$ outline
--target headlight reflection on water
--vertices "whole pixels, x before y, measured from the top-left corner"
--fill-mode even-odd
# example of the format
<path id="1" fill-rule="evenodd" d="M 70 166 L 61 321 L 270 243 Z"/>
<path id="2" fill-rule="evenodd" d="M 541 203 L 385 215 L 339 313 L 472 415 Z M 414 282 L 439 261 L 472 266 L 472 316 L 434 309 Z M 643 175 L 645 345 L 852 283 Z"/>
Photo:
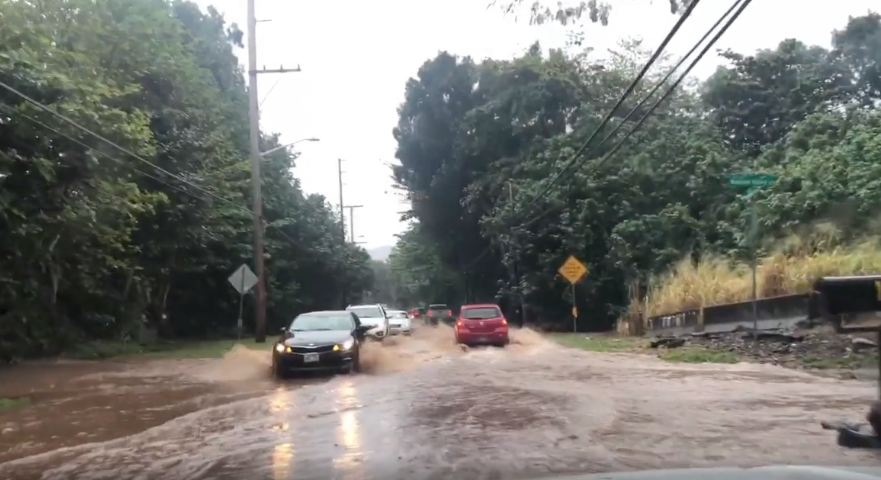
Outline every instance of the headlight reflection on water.
<path id="1" fill-rule="evenodd" d="M 343 409 L 339 416 L 339 422 L 336 435 L 338 444 L 346 449 L 334 458 L 334 465 L 337 470 L 345 474 L 343 480 L 357 480 L 363 478 L 363 473 L 361 460 L 363 456 L 360 427 L 358 419 L 358 413 L 359 400 L 357 390 L 350 380 L 337 390 L 340 397 L 338 403 Z"/>
<path id="2" fill-rule="evenodd" d="M 336 403 L 339 412 L 335 435 L 335 442 L 341 449 L 334 452 L 332 463 L 334 469 L 342 475 L 336 476 L 342 480 L 360 480 L 364 477 L 362 462 L 363 454 L 359 418 L 360 400 L 355 386 L 350 379 L 332 392 L 337 396 Z M 291 437 L 298 435 L 296 424 L 289 424 L 290 416 L 296 412 L 295 393 L 282 387 L 269 397 L 269 411 L 284 422 L 277 425 L 282 438 L 288 441 L 274 445 L 271 457 L 274 480 L 286 480 L 292 478 L 296 453 L 295 442 L 300 439 Z"/>
<path id="3" fill-rule="evenodd" d="M 274 480 L 287 480 L 289 477 L 294 456 L 294 446 L 290 443 L 283 443 L 275 446 L 273 451 L 272 458 Z"/>
<path id="4" fill-rule="evenodd" d="M 288 442 L 278 444 L 273 448 L 272 457 L 272 462 L 273 476 L 275 480 L 287 480 L 290 476 L 295 453 L 294 445 Z M 281 414 L 279 416 L 287 420 L 287 416 L 295 405 L 292 400 L 292 393 L 284 388 L 280 386 L 274 394 L 269 397 L 269 402 L 270 412 L 274 414 Z M 288 422 L 281 423 L 279 430 L 286 435 L 290 435 Z"/>

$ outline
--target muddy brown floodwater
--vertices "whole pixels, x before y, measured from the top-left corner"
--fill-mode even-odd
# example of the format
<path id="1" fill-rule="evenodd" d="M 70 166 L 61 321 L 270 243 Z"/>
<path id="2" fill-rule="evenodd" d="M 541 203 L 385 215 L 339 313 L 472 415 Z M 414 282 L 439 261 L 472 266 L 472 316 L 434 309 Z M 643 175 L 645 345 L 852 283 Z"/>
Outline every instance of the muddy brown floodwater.
<path id="1" fill-rule="evenodd" d="M 779 464 L 880 465 L 881 459 L 869 452 L 841 450 L 819 425 L 821 419 L 860 418 L 877 390 L 869 383 L 822 378 L 799 372 L 761 365 L 674 365 L 647 356 L 601 354 L 564 349 L 527 330 L 516 332 L 515 343 L 506 349 L 461 350 L 453 344 L 450 330 L 422 330 L 411 338 L 393 339 L 384 346 L 373 345 L 365 352 L 366 374 L 276 383 L 268 378 L 268 355 L 237 347 L 222 360 L 32 365 L 12 369 L 0 375 L 0 396 L 29 395 L 36 404 L 23 410 L 0 414 L 0 478 L 31 479 L 298 479 L 526 479 L 556 474 L 699 466 L 749 466 Z"/>

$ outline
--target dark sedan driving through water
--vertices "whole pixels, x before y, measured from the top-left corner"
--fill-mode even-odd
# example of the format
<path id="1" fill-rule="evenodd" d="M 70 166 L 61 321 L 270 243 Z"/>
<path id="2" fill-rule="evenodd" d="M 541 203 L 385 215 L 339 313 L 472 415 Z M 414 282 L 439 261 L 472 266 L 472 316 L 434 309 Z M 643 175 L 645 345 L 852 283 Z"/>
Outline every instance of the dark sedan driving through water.
<path id="1" fill-rule="evenodd" d="M 285 378 L 288 374 L 300 371 L 312 371 L 319 370 L 355 373 L 360 370 L 360 347 L 369 326 L 362 326 L 357 316 L 347 311 L 322 311 L 303 314 L 295 318 L 289 327 L 283 329 L 283 334 L 272 350 L 272 372 L 278 378 Z"/>

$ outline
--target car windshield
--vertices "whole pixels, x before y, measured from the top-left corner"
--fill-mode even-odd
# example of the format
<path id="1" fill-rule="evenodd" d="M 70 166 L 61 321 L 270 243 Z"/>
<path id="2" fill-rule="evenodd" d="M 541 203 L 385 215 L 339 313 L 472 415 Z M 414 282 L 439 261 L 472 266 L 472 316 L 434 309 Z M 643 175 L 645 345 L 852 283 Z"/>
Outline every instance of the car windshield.
<path id="1" fill-rule="evenodd" d="M 391 315 L 392 318 L 408 318 L 408 314 L 405 312 L 393 312 Z"/>
<path id="2" fill-rule="evenodd" d="M 447 310 L 450 308 L 446 305 L 442 304 L 439 304 L 435 305 L 430 305 L 429 308 L 431 310 Z"/>
<path id="3" fill-rule="evenodd" d="M 482 307 L 478 308 L 472 308 L 464 309 L 462 315 L 466 319 L 484 319 L 497 318 L 502 316 L 501 313 L 497 307 Z"/>
<path id="4" fill-rule="evenodd" d="M 329 315 L 305 314 L 298 316 L 291 324 L 290 330 L 295 332 L 308 331 L 354 330 L 354 323 L 351 315 L 343 313 Z"/>
<path id="5" fill-rule="evenodd" d="M 383 318 L 383 314 L 381 309 L 377 306 L 365 306 L 363 307 L 353 307 L 347 310 L 352 312 L 360 318 Z"/>

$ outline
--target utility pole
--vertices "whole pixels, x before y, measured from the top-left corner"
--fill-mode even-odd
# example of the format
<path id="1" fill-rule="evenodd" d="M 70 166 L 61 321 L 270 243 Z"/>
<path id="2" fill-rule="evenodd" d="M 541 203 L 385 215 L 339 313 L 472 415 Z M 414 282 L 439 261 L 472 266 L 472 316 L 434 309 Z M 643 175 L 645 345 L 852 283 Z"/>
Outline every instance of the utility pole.
<path id="1" fill-rule="evenodd" d="M 345 240 L 345 218 L 344 213 L 343 190 L 343 180 L 342 159 L 338 159 L 338 171 L 339 193 L 339 212 L 342 231 L 343 235 L 343 239 Z"/>
<path id="2" fill-rule="evenodd" d="M 342 165 L 343 161 L 340 157 L 338 160 L 338 173 L 339 195 L 339 206 L 340 224 L 342 235 L 342 240 L 344 244 L 346 235 L 344 211 L 343 194 L 343 174 Z M 341 308 L 346 308 L 348 303 L 347 301 L 348 297 L 348 289 L 346 285 L 344 285 L 340 292 L 341 298 L 340 300 Z"/>
<path id="3" fill-rule="evenodd" d="M 247 0 L 248 39 L 249 108 L 250 126 L 250 153 L 252 168 L 253 199 L 252 213 L 254 218 L 255 272 L 257 278 L 255 289 L 255 341 L 260 344 L 266 341 L 266 303 L 263 232 L 264 228 L 262 215 L 261 170 L 259 111 L 259 103 L 257 79 L 259 73 L 277 73 L 300 72 L 299 66 L 294 69 L 286 69 L 282 66 L 276 69 L 257 70 L 256 23 L 257 25 L 255 0 Z"/>
<path id="4" fill-rule="evenodd" d="M 349 221 L 350 225 L 349 232 L 349 237 L 350 243 L 355 243 L 354 226 L 354 209 L 363 207 L 363 205 L 354 205 L 350 206 L 346 206 L 345 208 L 349 209 Z"/>

